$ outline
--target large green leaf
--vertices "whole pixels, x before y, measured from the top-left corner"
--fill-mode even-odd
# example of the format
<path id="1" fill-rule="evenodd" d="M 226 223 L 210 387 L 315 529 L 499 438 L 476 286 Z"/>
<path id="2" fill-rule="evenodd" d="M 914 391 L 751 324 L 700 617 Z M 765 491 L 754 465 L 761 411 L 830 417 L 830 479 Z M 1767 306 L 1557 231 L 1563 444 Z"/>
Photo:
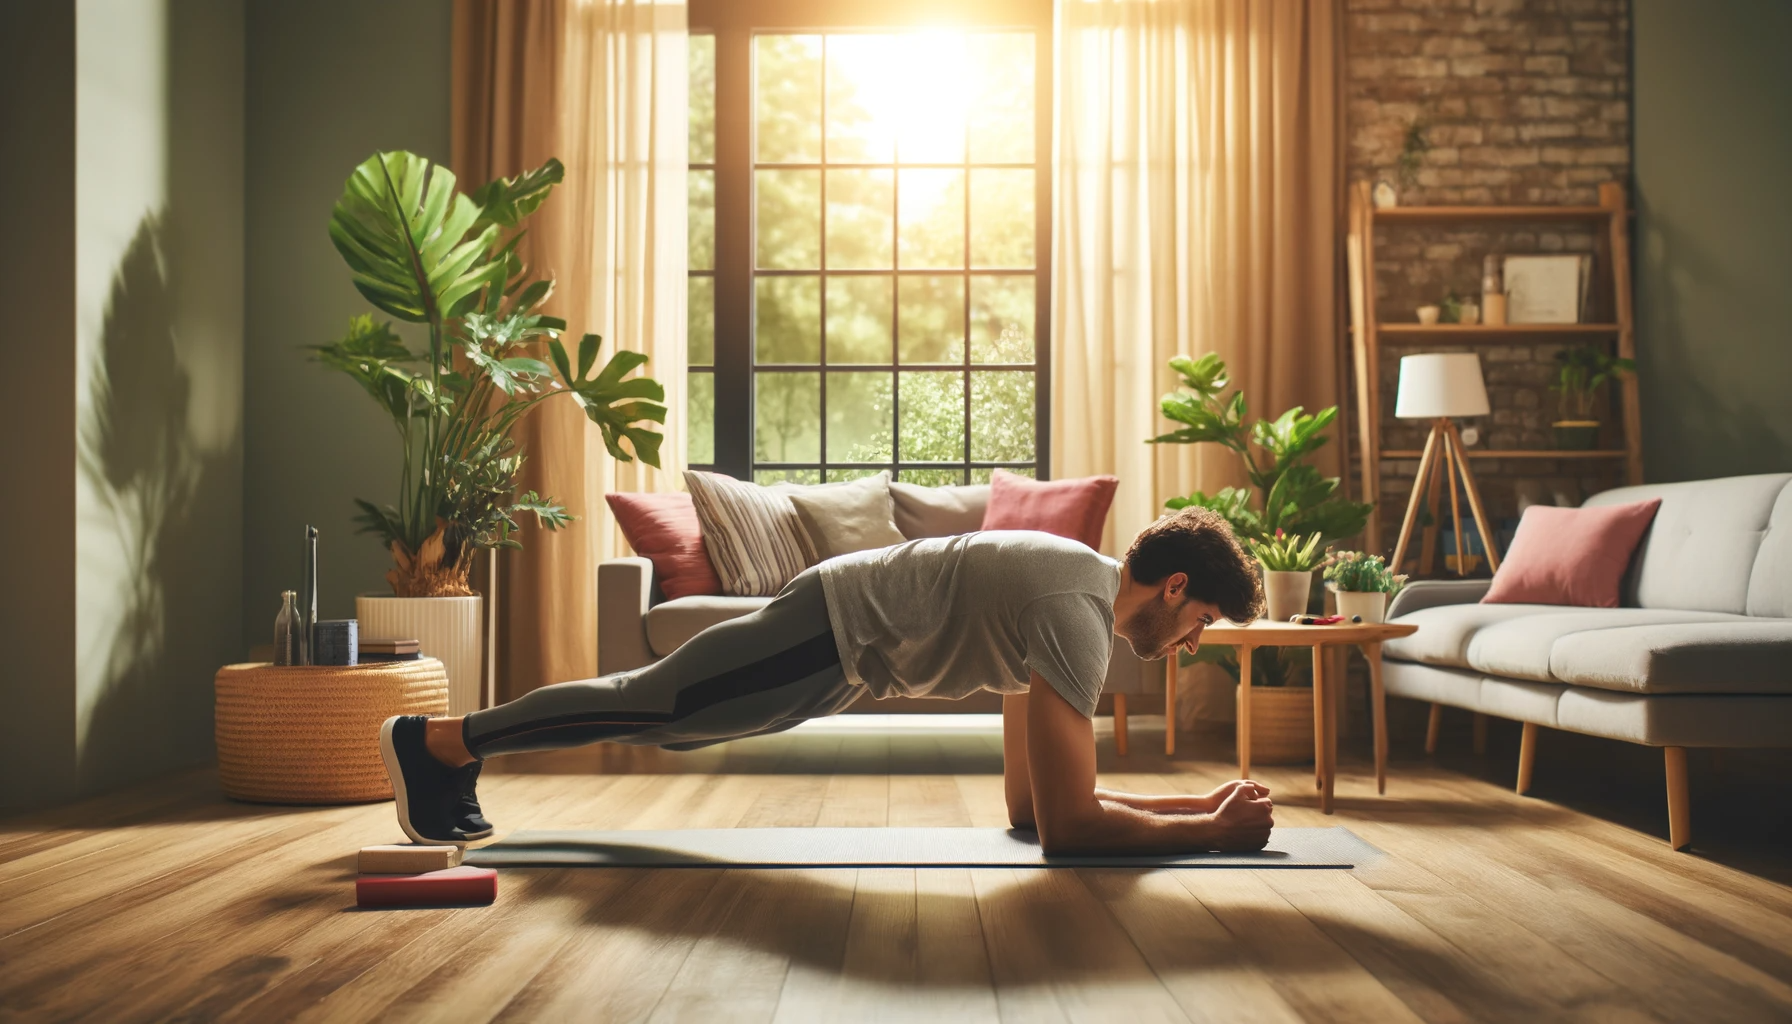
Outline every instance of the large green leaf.
<path id="1" fill-rule="evenodd" d="M 319 361 L 348 375 L 364 388 L 401 426 L 414 416 L 422 414 L 427 408 L 426 397 L 416 392 L 417 374 L 392 364 L 417 360 L 386 321 L 376 322 L 370 313 L 351 318 L 348 332 L 332 345 L 310 346 Z"/>
<path id="2" fill-rule="evenodd" d="M 663 439 L 662 435 L 638 424 L 644 422 L 663 423 L 666 415 L 663 386 L 649 377 L 626 378 L 626 374 L 647 362 L 645 354 L 627 350 L 616 351 L 595 378 L 583 379 L 582 375 L 568 375 L 571 363 L 562 343 L 557 339 L 549 343 L 551 361 L 560 371 L 564 382 L 590 419 L 599 426 L 606 448 L 613 457 L 625 462 L 637 457 L 650 466 L 659 467 L 659 449 Z M 585 335 L 580 347 L 579 366 L 583 372 L 594 362 L 601 339 L 594 335 Z M 633 455 L 621 445 L 627 439 Z"/>
<path id="3" fill-rule="evenodd" d="M 504 266 L 485 259 L 499 230 L 494 223 L 467 237 L 484 212 L 478 203 L 455 191 L 456 179 L 450 171 L 413 154 L 401 151 L 375 154 L 355 169 L 334 207 L 329 228 L 331 240 L 351 270 L 354 285 L 374 306 L 402 320 L 439 325 L 459 312 Z"/>
<path id="4" fill-rule="evenodd" d="M 513 228 L 525 217 L 535 211 L 548 196 L 553 186 L 560 183 L 564 176 L 564 167 L 558 159 L 550 158 L 544 165 L 512 178 L 499 178 L 473 191 L 473 201 L 483 209 L 480 226 L 492 224 Z"/>

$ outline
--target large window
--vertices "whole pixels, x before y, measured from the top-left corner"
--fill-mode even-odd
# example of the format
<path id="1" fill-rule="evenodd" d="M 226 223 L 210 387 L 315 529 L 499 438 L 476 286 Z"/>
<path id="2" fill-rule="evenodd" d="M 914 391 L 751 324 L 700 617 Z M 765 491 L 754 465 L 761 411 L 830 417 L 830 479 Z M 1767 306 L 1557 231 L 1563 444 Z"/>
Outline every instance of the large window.
<path id="1" fill-rule="evenodd" d="M 1032 476 L 1043 462 L 1042 361 L 1046 248 L 1038 65 L 1043 44 L 1036 26 L 926 30 L 785 31 L 754 25 L 750 31 L 691 37 L 690 462 L 760 481 L 835 482 L 890 468 L 901 480 L 932 484 L 986 480 L 997 465 Z"/>

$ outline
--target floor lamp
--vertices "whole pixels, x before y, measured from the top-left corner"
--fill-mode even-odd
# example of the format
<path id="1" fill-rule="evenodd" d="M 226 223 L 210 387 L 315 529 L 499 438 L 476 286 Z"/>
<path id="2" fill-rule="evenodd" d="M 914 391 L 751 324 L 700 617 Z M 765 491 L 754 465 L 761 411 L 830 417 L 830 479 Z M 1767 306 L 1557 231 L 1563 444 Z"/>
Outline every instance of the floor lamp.
<path id="1" fill-rule="evenodd" d="M 1439 472 L 1448 485 L 1455 538 L 1457 575 L 1466 575 L 1461 512 L 1455 482 L 1459 474 L 1492 571 L 1499 570 L 1498 548 L 1453 417 L 1482 416 L 1489 414 L 1490 407 L 1478 355 L 1471 353 L 1411 354 L 1401 359 L 1396 418 L 1432 420 L 1392 561 L 1395 573 L 1402 567 L 1428 481 Z"/>

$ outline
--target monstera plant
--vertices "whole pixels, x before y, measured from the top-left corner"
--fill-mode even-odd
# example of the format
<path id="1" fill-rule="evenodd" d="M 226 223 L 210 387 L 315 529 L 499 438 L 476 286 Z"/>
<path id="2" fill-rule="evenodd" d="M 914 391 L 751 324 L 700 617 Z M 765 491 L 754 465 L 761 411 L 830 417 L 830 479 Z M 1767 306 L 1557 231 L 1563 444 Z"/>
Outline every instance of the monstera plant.
<path id="1" fill-rule="evenodd" d="M 1345 500 L 1338 492 L 1339 478 L 1322 476 L 1308 458 L 1329 441 L 1326 431 L 1338 416 L 1335 406 L 1310 415 L 1297 405 L 1272 420 L 1259 419 L 1247 424 L 1248 407 L 1242 390 L 1223 395 L 1231 384 L 1225 362 L 1214 352 L 1195 359 L 1180 355 L 1168 363 L 1182 378 L 1185 389 L 1163 397 L 1162 413 L 1181 428 L 1151 439 L 1149 443 L 1216 443 L 1238 454 L 1251 487 L 1225 487 L 1212 496 L 1199 491 L 1165 502 L 1171 510 L 1199 504 L 1223 515 L 1242 539 L 1267 543 L 1278 535 L 1321 535 L 1321 546 L 1363 531 L 1374 506 Z"/>
<path id="2" fill-rule="evenodd" d="M 628 375 L 647 361 L 641 353 L 618 350 L 595 372 L 602 339 L 585 333 L 571 353 L 560 339 L 566 323 L 539 311 L 554 282 L 533 275 L 517 253 L 524 220 L 539 207 L 564 174 L 560 161 L 462 193 L 453 172 L 408 152 L 381 152 L 355 168 L 332 212 L 328 233 L 361 294 L 381 313 L 427 328 L 428 349 L 414 352 L 387 322 L 368 314 L 354 317 L 341 340 L 313 349 L 320 361 L 351 376 L 389 415 L 404 452 L 396 505 L 357 500 L 361 530 L 379 537 L 396 563 L 387 577 L 398 597 L 465 596 L 474 553 L 490 547 L 517 547 L 518 516 L 531 516 L 545 529 L 557 529 L 575 518 L 553 498 L 519 490 L 518 476 L 525 458 L 511 432 L 541 402 L 567 394 L 597 426 L 612 457 L 657 466 L 661 435 L 643 424 L 665 422 L 664 389 L 654 379 Z"/>

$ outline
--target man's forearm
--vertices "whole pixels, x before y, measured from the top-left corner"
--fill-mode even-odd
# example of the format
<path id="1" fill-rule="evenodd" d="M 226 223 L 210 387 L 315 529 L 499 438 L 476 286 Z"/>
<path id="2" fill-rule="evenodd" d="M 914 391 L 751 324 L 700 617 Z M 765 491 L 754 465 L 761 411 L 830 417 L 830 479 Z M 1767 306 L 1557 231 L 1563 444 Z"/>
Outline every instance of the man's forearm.
<path id="1" fill-rule="evenodd" d="M 1097 800 L 1121 804 L 1139 810 L 1159 814 L 1196 814 L 1211 813 L 1217 804 L 1209 795 L 1186 794 L 1148 795 L 1120 792 L 1097 787 L 1095 793 Z"/>
<path id="2" fill-rule="evenodd" d="M 1098 798 L 1094 808 L 1068 821 L 1052 823 L 1040 830 L 1042 847 L 1049 854 L 1106 853 L 1136 853 L 1140 854 L 1201 852 L 1214 848 L 1215 831 L 1211 818 L 1204 814 L 1170 814 L 1141 809 L 1116 801 Z"/>

